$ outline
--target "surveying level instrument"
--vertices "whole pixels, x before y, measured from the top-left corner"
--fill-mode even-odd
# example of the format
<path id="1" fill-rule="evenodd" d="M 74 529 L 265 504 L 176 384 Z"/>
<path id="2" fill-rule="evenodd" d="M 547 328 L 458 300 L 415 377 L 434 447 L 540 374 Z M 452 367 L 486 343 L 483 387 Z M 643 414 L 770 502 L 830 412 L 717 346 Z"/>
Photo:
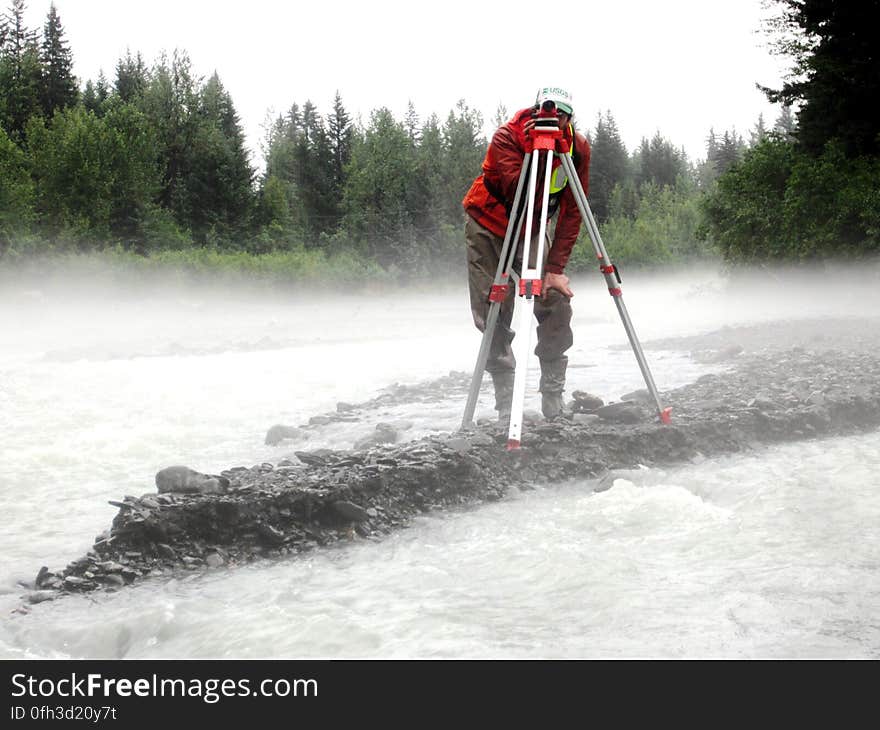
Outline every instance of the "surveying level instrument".
<path id="1" fill-rule="evenodd" d="M 671 407 L 664 408 L 623 300 L 620 274 L 607 253 L 569 151 L 574 142 L 566 140 L 558 124 L 555 106 L 552 101 L 545 101 L 535 121 L 535 125 L 526 138 L 526 149 L 494 280 L 489 293 L 490 305 L 462 422 L 462 429 L 471 427 L 484 372 L 501 307 L 508 294 L 510 283 L 514 284 L 519 306 L 516 330 L 518 334 L 513 343 L 516 364 L 507 445 L 508 450 L 520 449 L 527 369 L 534 309 L 534 297 L 541 296 L 550 189 L 554 158 L 559 157 L 599 263 L 599 267 L 616 306 L 645 382 L 656 407 L 661 423 L 671 423 Z M 543 186 L 536 241 L 537 251 L 532 251 L 537 180 L 542 161 L 544 166 Z M 523 243 L 521 271 L 518 276 L 514 264 L 520 239 Z M 527 181 L 526 203 L 522 205 L 523 191 Z"/>

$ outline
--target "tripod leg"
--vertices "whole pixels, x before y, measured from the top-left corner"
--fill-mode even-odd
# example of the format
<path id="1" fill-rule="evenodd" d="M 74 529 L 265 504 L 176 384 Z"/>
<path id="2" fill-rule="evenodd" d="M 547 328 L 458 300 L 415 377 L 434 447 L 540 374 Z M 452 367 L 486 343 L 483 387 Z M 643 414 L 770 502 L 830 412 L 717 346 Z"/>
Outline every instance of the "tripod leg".
<path id="1" fill-rule="evenodd" d="M 495 331 L 501 305 L 506 297 L 508 280 L 512 271 L 516 245 L 510 245 L 519 239 L 523 216 L 520 212 L 520 205 L 524 184 L 529 170 L 532 153 L 525 153 L 512 208 L 493 283 L 489 296 L 491 302 L 472 378 L 461 426 L 463 430 L 471 426 L 485 368 Z"/>
<path id="2" fill-rule="evenodd" d="M 534 204 L 540 155 L 534 158 L 530 179 L 528 216 L 523 256 L 523 269 L 519 284 L 520 308 L 515 344 L 516 362 L 512 404 L 507 446 L 508 450 L 514 450 L 520 448 L 528 359 L 531 342 L 534 308 L 534 297 L 541 295 L 543 255 L 547 225 L 547 215 L 553 159 L 553 152 L 546 151 L 544 180 L 535 265 L 531 266 L 531 247 L 532 215 Z"/>
<path id="3" fill-rule="evenodd" d="M 610 293 L 613 297 L 627 335 L 648 389 L 655 403 L 660 419 L 664 423 L 671 423 L 671 408 L 664 408 L 640 344 L 624 303 L 620 286 L 620 278 L 608 255 L 573 163 L 569 155 L 563 153 L 560 157 L 567 174 L 574 196 L 600 264 L 600 270 L 605 277 Z"/>

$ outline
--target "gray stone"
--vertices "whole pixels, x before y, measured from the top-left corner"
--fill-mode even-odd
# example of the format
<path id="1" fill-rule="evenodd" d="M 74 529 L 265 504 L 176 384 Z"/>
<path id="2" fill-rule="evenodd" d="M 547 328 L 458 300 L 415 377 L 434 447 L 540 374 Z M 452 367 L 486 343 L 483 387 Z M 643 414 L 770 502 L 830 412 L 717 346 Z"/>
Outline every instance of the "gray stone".
<path id="1" fill-rule="evenodd" d="M 604 402 L 601 398 L 587 392 L 578 390 L 572 393 L 573 400 L 571 406 L 573 412 L 578 413 L 592 412 L 603 406 Z"/>
<path id="2" fill-rule="evenodd" d="M 620 397 L 620 401 L 634 401 L 648 404 L 653 402 L 652 397 L 647 389 L 637 389 L 639 390 L 632 391 L 625 394 Z"/>
<path id="3" fill-rule="evenodd" d="M 642 420 L 642 411 L 637 405 L 630 401 L 609 404 L 597 409 L 596 413 L 601 419 L 612 422 L 619 423 L 637 423 Z"/>
<path id="4" fill-rule="evenodd" d="M 52 575 L 49 570 L 47 566 L 42 566 L 39 571 L 34 582 L 34 587 L 38 589 L 42 588 L 47 579 Z"/>
<path id="5" fill-rule="evenodd" d="M 354 444 L 354 448 L 358 450 L 364 449 L 376 446 L 395 443 L 399 437 L 398 430 L 393 425 L 386 423 L 380 423 L 375 427 L 374 431 L 358 440 Z"/>
<path id="6" fill-rule="evenodd" d="M 302 430 L 298 428 L 279 424 L 271 426 L 266 435 L 265 440 L 265 445 L 276 445 L 286 439 L 294 439 L 302 436 Z"/>
<path id="7" fill-rule="evenodd" d="M 713 364 L 725 362 L 734 358 L 738 355 L 743 352 L 744 348 L 739 345 L 729 345 L 716 350 L 709 350 L 699 351 L 691 353 L 692 358 L 697 362 L 703 364 Z"/>
<path id="8" fill-rule="evenodd" d="M 54 600 L 58 595 L 57 591 L 47 590 L 39 590 L 30 592 L 27 596 L 27 599 L 30 604 L 37 604 L 49 600 Z"/>
<path id="9" fill-rule="evenodd" d="M 446 443 L 450 448 L 459 453 L 464 453 L 471 449 L 472 445 L 469 439 L 462 437 L 453 437 L 448 439 Z"/>
<path id="10" fill-rule="evenodd" d="M 283 543 L 285 540 L 285 535 L 283 531 L 277 529 L 266 523 L 259 523 L 257 526 L 258 532 L 265 542 L 271 545 L 277 545 Z"/>
<path id="11" fill-rule="evenodd" d="M 572 417 L 572 422 L 579 424 L 585 424 L 597 422 L 601 420 L 599 416 L 594 413 L 574 413 Z"/>
<path id="12" fill-rule="evenodd" d="M 333 507 L 338 514 L 347 520 L 355 522 L 361 522 L 369 520 L 369 515 L 367 511 L 361 507 L 350 502 L 341 500 L 333 503 Z"/>
<path id="13" fill-rule="evenodd" d="M 205 559 L 205 564 L 212 568 L 222 567 L 225 563 L 225 562 L 222 556 L 219 553 L 213 552 L 207 555 Z"/>
<path id="14" fill-rule="evenodd" d="M 171 466 L 160 470 L 156 475 L 155 480 L 158 491 L 161 494 L 170 492 L 196 494 L 226 493 L 229 486 L 229 480 L 222 476 L 203 474 L 185 466 Z"/>
<path id="15" fill-rule="evenodd" d="M 117 562 L 113 561 L 105 561 L 103 562 L 96 563 L 96 567 L 103 573 L 111 573 L 120 572 L 126 567 Z"/>

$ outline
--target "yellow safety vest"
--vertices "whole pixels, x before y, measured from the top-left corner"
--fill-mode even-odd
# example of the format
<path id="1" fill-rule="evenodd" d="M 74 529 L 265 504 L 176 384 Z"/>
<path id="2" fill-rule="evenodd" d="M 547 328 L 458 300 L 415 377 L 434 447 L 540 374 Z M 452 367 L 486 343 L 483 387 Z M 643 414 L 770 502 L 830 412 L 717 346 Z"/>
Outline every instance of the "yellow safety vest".
<path id="1" fill-rule="evenodd" d="M 554 171 L 551 177 L 550 190 L 551 195 L 561 192 L 568 183 L 568 179 L 564 166 L 560 164 Z M 574 143 L 574 133 L 571 125 L 569 125 L 569 130 L 572 140 L 568 153 L 569 157 L 573 155 Z"/>

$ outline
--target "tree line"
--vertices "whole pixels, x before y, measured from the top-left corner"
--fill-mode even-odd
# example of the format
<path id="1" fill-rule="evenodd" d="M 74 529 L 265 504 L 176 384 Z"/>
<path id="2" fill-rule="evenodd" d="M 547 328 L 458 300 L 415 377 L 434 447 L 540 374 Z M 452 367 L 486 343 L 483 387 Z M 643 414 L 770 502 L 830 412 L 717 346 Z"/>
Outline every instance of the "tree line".
<path id="1" fill-rule="evenodd" d="M 775 50 L 793 61 L 792 73 L 780 89 L 764 89 L 769 99 L 794 111 L 794 128 L 789 135 L 771 135 L 752 148 L 721 178 L 703 201 L 703 237 L 712 238 L 729 261 L 806 260 L 874 255 L 880 252 L 880 117 L 876 110 L 876 100 L 880 94 L 880 56 L 877 52 L 875 29 L 880 21 L 880 0 L 865 0 L 856 4 L 833 0 L 775 0 L 778 13 L 767 28 L 774 38 Z"/>
<path id="2" fill-rule="evenodd" d="M 252 166 L 234 102 L 216 73 L 206 80 L 194 76 L 189 56 L 178 50 L 147 65 L 140 54 L 127 53 L 117 61 L 111 80 L 101 75 L 81 86 L 72 74 L 73 57 L 55 7 L 51 6 L 41 33 L 24 27 L 24 0 L 13 0 L 0 28 L 0 252 L 116 249 L 139 255 L 208 250 L 246 255 L 297 252 L 328 259 L 343 256 L 393 271 L 410 271 L 461 259 L 461 199 L 479 169 L 487 145 L 482 115 L 462 101 L 444 117 L 421 119 L 411 102 L 402 120 L 385 107 L 371 111 L 367 120 L 352 120 L 338 92 L 325 115 L 308 99 L 267 122 L 261 172 Z M 865 198 L 876 173 L 876 138 L 871 148 L 870 124 L 847 122 L 861 108 L 846 109 L 827 140 L 829 116 L 815 111 L 840 93 L 829 94 L 827 81 L 820 85 L 825 96 L 803 104 L 795 119 L 790 101 L 804 98 L 811 86 L 794 84 L 772 94 L 786 105 L 770 129 L 760 117 L 746 139 L 734 130 L 707 132 L 706 158 L 695 162 L 658 131 L 629 153 L 610 110 L 598 115 L 593 128 L 584 130 L 593 146 L 589 200 L 616 261 L 654 263 L 722 253 L 731 260 L 769 256 L 801 256 L 845 241 L 850 250 L 863 250 L 876 236 L 876 184 L 873 203 Z M 791 7 L 787 22 L 796 25 L 811 6 L 837 3 L 777 1 Z M 595 266 L 588 243 L 575 249 L 571 269 Z M 799 62 L 814 75 L 831 62 L 803 50 Z M 507 120 L 507 109 L 497 108 L 493 124 Z M 829 32 L 820 22 L 811 33 Z"/>

